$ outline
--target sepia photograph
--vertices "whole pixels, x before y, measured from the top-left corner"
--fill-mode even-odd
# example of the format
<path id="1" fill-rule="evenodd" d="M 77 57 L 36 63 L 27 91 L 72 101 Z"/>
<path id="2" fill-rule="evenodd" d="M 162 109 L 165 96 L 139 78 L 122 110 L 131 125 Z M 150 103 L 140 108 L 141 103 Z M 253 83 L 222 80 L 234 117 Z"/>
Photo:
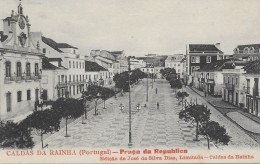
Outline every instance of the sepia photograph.
<path id="1" fill-rule="evenodd" d="M 0 0 L 0 163 L 260 163 L 260 20 L 260 0 Z"/>

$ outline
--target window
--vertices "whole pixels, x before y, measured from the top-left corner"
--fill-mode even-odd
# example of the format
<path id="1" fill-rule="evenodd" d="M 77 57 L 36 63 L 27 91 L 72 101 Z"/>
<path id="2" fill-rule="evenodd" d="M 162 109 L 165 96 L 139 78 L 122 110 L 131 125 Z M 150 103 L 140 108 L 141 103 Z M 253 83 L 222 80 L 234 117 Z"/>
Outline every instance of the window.
<path id="1" fill-rule="evenodd" d="M 22 73 L 21 62 L 17 62 L 17 77 L 21 77 L 22 75 Z"/>
<path id="2" fill-rule="evenodd" d="M 76 68 L 78 68 L 78 62 L 76 62 Z"/>
<path id="3" fill-rule="evenodd" d="M 73 53 L 76 54 L 76 50 L 74 48 Z"/>
<path id="4" fill-rule="evenodd" d="M 35 63 L 35 76 L 38 76 L 39 74 L 39 72 L 38 63 Z"/>
<path id="5" fill-rule="evenodd" d="M 206 63 L 211 63 L 211 56 L 207 56 L 206 59 Z"/>
<path id="6" fill-rule="evenodd" d="M 17 102 L 21 102 L 22 98 L 22 93 L 23 92 L 19 91 L 17 93 Z"/>
<path id="7" fill-rule="evenodd" d="M 69 68 L 71 68 L 71 61 L 69 61 Z"/>
<path id="8" fill-rule="evenodd" d="M 229 84 L 230 80 L 228 76 L 227 78 L 228 79 L 227 83 Z"/>
<path id="9" fill-rule="evenodd" d="M 81 70 L 81 62 L 79 62 L 79 67 Z"/>
<path id="10" fill-rule="evenodd" d="M 75 68 L 75 62 L 73 60 L 73 68 Z"/>
<path id="11" fill-rule="evenodd" d="M 75 75 L 73 75 L 73 82 L 75 82 Z"/>
<path id="12" fill-rule="evenodd" d="M 71 75 L 69 75 L 69 82 L 71 82 Z"/>
<path id="13" fill-rule="evenodd" d="M 29 90 L 27 90 L 27 100 L 31 100 L 31 91 Z"/>
<path id="14" fill-rule="evenodd" d="M 231 84 L 234 84 L 233 78 L 231 78 Z"/>
<path id="15" fill-rule="evenodd" d="M 195 63 L 196 62 L 195 59 L 196 59 L 195 56 L 192 56 L 191 59 L 191 63 Z"/>
<path id="16" fill-rule="evenodd" d="M 76 79 L 78 82 L 79 78 L 78 80 L 78 75 L 76 75 Z"/>
<path id="17" fill-rule="evenodd" d="M 6 63 L 6 77 L 11 77 L 11 63 L 12 62 L 8 61 Z"/>
<path id="18" fill-rule="evenodd" d="M 200 63 L 200 57 L 198 56 L 196 56 L 196 63 Z"/>
<path id="19" fill-rule="evenodd" d="M 45 55 L 46 51 L 46 48 L 43 48 L 43 52 Z"/>
<path id="20" fill-rule="evenodd" d="M 180 70 L 179 68 L 177 72 L 180 72 Z"/>
<path id="21" fill-rule="evenodd" d="M 238 85 L 238 78 L 236 78 L 236 85 Z"/>
<path id="22" fill-rule="evenodd" d="M 11 112 L 12 108 L 11 110 L 11 94 L 9 91 L 6 95 L 6 100 L 7 112 Z"/>
<path id="23" fill-rule="evenodd" d="M 82 64 L 82 68 L 84 68 L 84 61 Z"/>
<path id="24" fill-rule="evenodd" d="M 31 75 L 30 64 L 31 63 L 26 63 L 26 76 L 30 76 Z"/>
<path id="25" fill-rule="evenodd" d="M 224 77 L 224 83 L 226 83 L 226 77 Z"/>
<path id="26" fill-rule="evenodd" d="M 191 69 L 191 73 L 193 73 L 195 69 L 195 66 L 192 66 Z"/>
<path id="27" fill-rule="evenodd" d="M 47 100 L 47 94 L 48 96 L 47 91 L 47 90 L 44 89 L 43 91 L 42 98 L 43 100 Z"/>

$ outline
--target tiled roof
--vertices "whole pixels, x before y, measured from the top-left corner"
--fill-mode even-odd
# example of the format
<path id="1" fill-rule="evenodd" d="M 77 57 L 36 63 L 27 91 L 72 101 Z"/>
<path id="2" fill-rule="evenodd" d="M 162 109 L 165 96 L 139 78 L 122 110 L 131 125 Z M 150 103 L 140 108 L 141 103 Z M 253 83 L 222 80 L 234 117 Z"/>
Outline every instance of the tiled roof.
<path id="1" fill-rule="evenodd" d="M 70 48 L 79 49 L 76 47 L 74 47 L 66 43 L 59 43 L 57 44 L 58 48 Z"/>
<path id="2" fill-rule="evenodd" d="M 228 60 L 229 62 L 228 58 L 227 60 L 219 60 L 213 63 L 210 63 L 203 66 L 199 71 L 217 71 L 221 70 L 224 65 Z M 227 64 L 229 65 L 227 66 L 233 66 L 231 65 Z"/>
<path id="3" fill-rule="evenodd" d="M 224 63 L 219 69 L 222 69 L 220 70 L 225 69 L 234 69 L 236 65 L 237 66 L 246 66 L 248 63 L 248 61 L 228 61 Z"/>
<path id="4" fill-rule="evenodd" d="M 43 36 L 42 37 L 42 41 L 46 44 L 51 47 L 55 50 L 59 52 L 64 52 L 62 51 L 58 48 L 58 44 L 53 40 L 49 38 L 47 38 Z"/>
<path id="5" fill-rule="evenodd" d="M 214 44 L 189 44 L 189 48 L 190 52 L 223 52 L 217 48 Z"/>
<path id="6" fill-rule="evenodd" d="M 247 73 L 254 74 L 260 74 L 260 61 L 258 60 L 254 61 L 252 61 L 247 64 L 244 68 L 244 69 Z"/>
<path id="7" fill-rule="evenodd" d="M 68 68 L 62 67 L 64 66 L 58 67 L 54 65 L 49 62 L 51 60 L 49 58 L 45 57 L 44 57 L 42 61 L 42 69 L 45 70 L 51 70 L 62 69 L 66 70 Z"/>
<path id="8" fill-rule="evenodd" d="M 3 34 L 3 31 L 0 31 L 0 41 L 3 42 L 8 38 L 8 36 Z"/>
<path id="9" fill-rule="evenodd" d="M 62 59 L 60 58 L 49 58 L 49 61 L 62 61 Z"/>
<path id="10" fill-rule="evenodd" d="M 94 62 L 86 61 L 85 62 L 85 71 L 106 71 L 108 70 L 98 64 Z"/>

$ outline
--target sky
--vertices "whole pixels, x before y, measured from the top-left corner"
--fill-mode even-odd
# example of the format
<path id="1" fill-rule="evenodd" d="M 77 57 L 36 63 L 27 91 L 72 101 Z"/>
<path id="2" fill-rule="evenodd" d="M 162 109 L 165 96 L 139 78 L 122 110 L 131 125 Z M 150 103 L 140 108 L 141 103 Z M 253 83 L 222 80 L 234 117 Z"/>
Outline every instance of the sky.
<path id="1" fill-rule="evenodd" d="M 220 43 L 221 50 L 226 54 L 232 54 L 234 49 L 237 45 L 248 44 L 260 44 L 260 0 L 22 0 L 22 4 L 24 9 L 24 15 L 28 15 L 31 25 L 31 32 L 41 32 L 46 37 L 51 38 L 57 42 L 64 42 L 79 48 L 82 55 L 88 55 L 92 49 L 115 51 L 124 50 L 127 56 L 143 56 L 149 53 L 163 55 L 180 54 L 178 53 L 186 54 L 186 44 L 211 44 Z M 19 0 L 0 0 L 0 19 L 4 19 L 11 14 L 11 10 L 17 11 Z"/>

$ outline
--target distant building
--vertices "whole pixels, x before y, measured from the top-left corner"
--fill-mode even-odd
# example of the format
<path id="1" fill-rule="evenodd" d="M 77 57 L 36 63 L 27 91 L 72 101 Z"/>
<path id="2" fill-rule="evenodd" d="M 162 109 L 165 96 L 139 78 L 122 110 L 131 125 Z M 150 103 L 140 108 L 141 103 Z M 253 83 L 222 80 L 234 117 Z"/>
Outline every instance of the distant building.
<path id="1" fill-rule="evenodd" d="M 219 60 L 223 60 L 224 58 L 224 54 L 220 49 L 220 44 L 218 43 L 216 44 L 191 44 L 187 45 L 186 50 L 186 70 L 185 79 L 184 77 L 185 82 L 189 84 L 190 83 L 193 81 L 192 76 L 191 76 L 195 70 L 198 70 L 203 66 L 207 64 L 213 63 Z"/>
<path id="2" fill-rule="evenodd" d="M 185 66 L 185 56 L 182 54 L 174 54 L 176 55 L 172 55 L 168 56 L 166 60 L 165 61 L 165 68 L 174 68 L 176 71 L 178 79 L 179 78 L 183 78 Z"/>
<path id="3" fill-rule="evenodd" d="M 260 60 L 260 44 L 250 44 L 246 45 L 238 45 L 234 50 L 234 57 L 238 59 L 250 61 Z"/>
<path id="4" fill-rule="evenodd" d="M 146 65 L 146 63 L 142 60 L 141 60 L 134 58 L 130 58 L 130 66 L 131 70 L 132 70 L 139 68 L 147 66 Z"/>
<path id="5" fill-rule="evenodd" d="M 28 17 L 24 15 L 23 10 L 21 2 L 18 7 L 18 12 L 16 13 L 12 10 L 11 16 L 3 19 L 3 31 L 0 31 L 0 98 L 0 120 L 6 120 L 10 119 L 13 115 L 17 115 L 21 114 L 24 115 L 29 113 L 33 111 L 35 102 L 40 100 L 41 85 L 40 85 L 42 65 L 42 59 L 43 55 L 40 50 L 38 43 L 33 44 L 31 41 L 30 29 L 31 25 Z"/>

